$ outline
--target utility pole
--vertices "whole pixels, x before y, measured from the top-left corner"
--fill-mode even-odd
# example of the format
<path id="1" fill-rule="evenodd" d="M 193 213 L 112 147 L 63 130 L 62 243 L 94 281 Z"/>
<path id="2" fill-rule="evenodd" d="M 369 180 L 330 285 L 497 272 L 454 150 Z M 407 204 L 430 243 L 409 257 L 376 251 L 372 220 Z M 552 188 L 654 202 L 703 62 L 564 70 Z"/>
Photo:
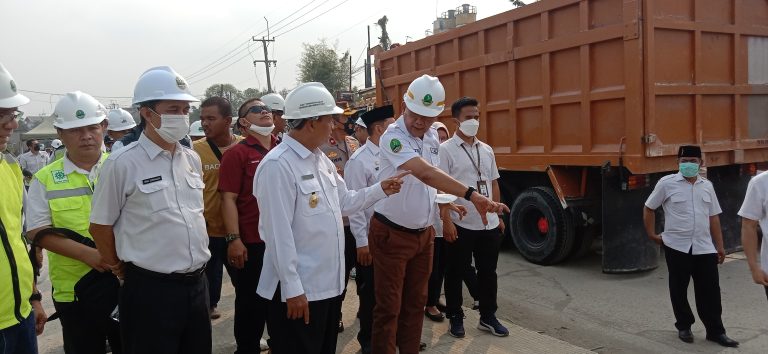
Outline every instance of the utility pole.
<path id="1" fill-rule="evenodd" d="M 352 92 L 352 67 L 351 54 L 349 57 L 349 92 Z"/>
<path id="2" fill-rule="evenodd" d="M 370 25 L 368 25 L 367 28 L 367 48 L 365 64 L 365 88 L 368 88 L 372 86 L 371 66 L 370 51 Z"/>
<path id="3" fill-rule="evenodd" d="M 252 37 L 252 40 L 261 42 L 264 52 L 264 60 L 253 60 L 254 66 L 258 63 L 261 62 L 265 63 L 266 70 L 267 84 L 267 92 L 269 93 L 273 92 L 271 85 L 270 66 L 272 64 L 276 65 L 276 60 L 269 60 L 268 55 L 267 42 L 275 42 L 274 38 L 269 40 L 269 26 L 268 21 L 265 16 L 264 18 L 267 23 L 267 38 L 262 37 L 261 39 L 257 39 L 254 37 Z"/>

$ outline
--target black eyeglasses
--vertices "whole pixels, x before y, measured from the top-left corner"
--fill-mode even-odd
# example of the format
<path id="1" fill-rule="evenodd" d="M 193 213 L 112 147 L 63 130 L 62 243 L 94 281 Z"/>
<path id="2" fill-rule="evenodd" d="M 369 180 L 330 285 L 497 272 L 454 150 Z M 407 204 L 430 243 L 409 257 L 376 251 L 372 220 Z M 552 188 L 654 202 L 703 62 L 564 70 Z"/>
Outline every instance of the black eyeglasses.
<path id="1" fill-rule="evenodd" d="M 271 113 L 272 111 L 269 107 L 265 106 L 257 105 L 249 108 L 246 114 L 251 113 L 263 113 L 261 112 Z"/>
<path id="2" fill-rule="evenodd" d="M 20 111 L 11 111 L 9 112 L 0 114 L 0 124 L 5 124 L 13 120 L 17 120 L 21 118 L 22 117 L 24 113 Z"/>

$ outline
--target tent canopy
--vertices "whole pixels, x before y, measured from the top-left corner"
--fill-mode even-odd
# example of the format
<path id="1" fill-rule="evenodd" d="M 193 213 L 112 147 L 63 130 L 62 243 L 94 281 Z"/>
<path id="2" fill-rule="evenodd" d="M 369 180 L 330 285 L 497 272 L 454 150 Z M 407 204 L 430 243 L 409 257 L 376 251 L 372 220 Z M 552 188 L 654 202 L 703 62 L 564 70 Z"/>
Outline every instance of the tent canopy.
<path id="1" fill-rule="evenodd" d="M 52 139 L 58 137 L 56 129 L 53 125 L 54 117 L 45 117 L 41 123 L 33 129 L 25 133 L 21 134 L 21 138 L 24 142 L 29 139 Z"/>

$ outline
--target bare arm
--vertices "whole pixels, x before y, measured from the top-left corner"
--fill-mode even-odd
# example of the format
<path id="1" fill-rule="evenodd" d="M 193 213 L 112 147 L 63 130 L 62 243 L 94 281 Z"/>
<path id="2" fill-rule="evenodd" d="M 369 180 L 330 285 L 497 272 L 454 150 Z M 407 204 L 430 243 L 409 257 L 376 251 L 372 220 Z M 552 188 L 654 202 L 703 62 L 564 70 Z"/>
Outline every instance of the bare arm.
<path id="1" fill-rule="evenodd" d="M 758 221 L 743 217 L 742 218 L 742 243 L 745 254 L 747 258 L 749 268 L 752 274 L 753 281 L 757 284 L 768 286 L 768 274 L 762 270 L 761 265 L 758 261 L 758 246 L 757 229 Z"/>
<path id="2" fill-rule="evenodd" d="M 725 257 L 724 245 L 721 226 L 718 214 L 710 217 L 710 230 L 712 238 L 715 244 L 718 255 L 718 260 L 721 265 L 724 261 Z"/>
<path id="3" fill-rule="evenodd" d="M 114 230 L 112 225 L 103 225 L 91 223 L 89 229 L 90 232 L 97 246 L 98 251 L 105 262 L 113 266 L 119 264 L 120 260 L 116 254 Z"/>
<path id="4" fill-rule="evenodd" d="M 239 234 L 239 218 L 236 203 L 238 195 L 236 193 L 220 191 L 222 211 L 222 217 L 228 234 Z M 228 262 L 237 269 L 242 269 L 245 263 L 248 259 L 247 254 L 247 249 L 240 238 L 228 242 L 227 247 L 227 254 Z"/>
<path id="5" fill-rule="evenodd" d="M 655 210 L 651 209 L 644 205 L 643 212 L 643 220 L 647 235 L 653 241 L 660 245 L 662 244 L 662 240 L 660 236 L 656 234 L 655 229 Z"/>
<path id="6" fill-rule="evenodd" d="M 37 245 L 51 252 L 70 258 L 78 260 L 101 272 L 103 272 L 109 269 L 108 265 L 103 262 L 98 250 L 64 237 L 56 235 L 56 236 L 50 235 L 39 240 Z M 38 232 L 51 226 L 44 226 L 27 232 L 27 236 L 30 240 L 34 240 Z"/>

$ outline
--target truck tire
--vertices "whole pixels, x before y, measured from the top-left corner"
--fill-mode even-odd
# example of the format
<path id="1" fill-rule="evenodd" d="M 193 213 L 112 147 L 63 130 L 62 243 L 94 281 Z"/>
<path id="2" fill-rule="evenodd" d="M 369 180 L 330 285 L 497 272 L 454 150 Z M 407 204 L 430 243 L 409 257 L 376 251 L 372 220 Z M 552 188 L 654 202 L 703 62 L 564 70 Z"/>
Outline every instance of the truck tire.
<path id="1" fill-rule="evenodd" d="M 543 265 L 551 265 L 560 262 L 570 254 L 574 247 L 575 235 L 574 221 L 571 214 L 562 208 L 552 188 L 546 187 L 533 187 L 522 192 L 516 199 L 512 206 L 509 222 L 513 242 L 520 253 L 525 259 L 533 263 Z"/>

